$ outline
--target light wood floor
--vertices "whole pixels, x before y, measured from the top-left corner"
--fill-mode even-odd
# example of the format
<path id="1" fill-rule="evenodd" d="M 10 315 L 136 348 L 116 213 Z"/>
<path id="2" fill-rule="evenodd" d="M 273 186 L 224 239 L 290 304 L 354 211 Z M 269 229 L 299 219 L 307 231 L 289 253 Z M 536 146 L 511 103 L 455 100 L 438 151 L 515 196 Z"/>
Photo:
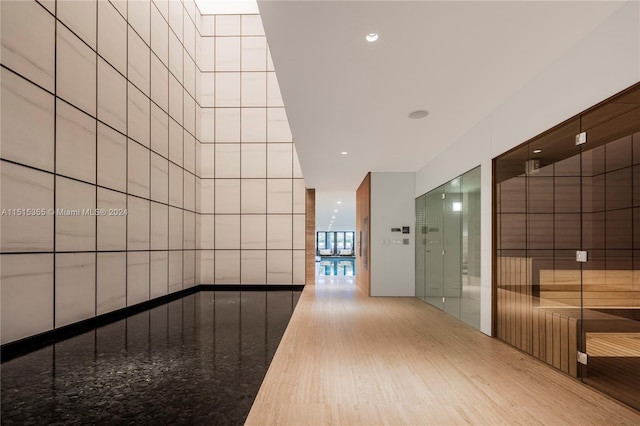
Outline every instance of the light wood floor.
<path id="1" fill-rule="evenodd" d="M 617 424 L 640 425 L 640 413 L 635 411 L 501 342 L 484 335 L 461 322 L 414 298 L 366 298 L 353 284 L 329 283 L 305 288 L 247 419 L 249 425 L 319 425 L 323 424 L 366 425 L 391 424 L 427 425 L 470 424 L 612 425 Z"/>

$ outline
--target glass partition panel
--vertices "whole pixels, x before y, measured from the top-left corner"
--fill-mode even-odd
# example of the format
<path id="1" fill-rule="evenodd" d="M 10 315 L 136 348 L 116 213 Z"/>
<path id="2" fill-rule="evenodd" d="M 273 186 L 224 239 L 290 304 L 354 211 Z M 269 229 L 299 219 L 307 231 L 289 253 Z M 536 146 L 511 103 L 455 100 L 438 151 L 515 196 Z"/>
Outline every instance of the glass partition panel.
<path id="1" fill-rule="evenodd" d="M 426 197 L 426 248 L 425 253 L 426 301 L 440 309 L 444 309 L 444 271 L 443 256 L 444 244 L 443 237 L 444 233 L 443 226 L 443 188 L 441 187 L 425 195 Z"/>
<path id="2" fill-rule="evenodd" d="M 444 252 L 443 261 L 443 266 L 444 310 L 451 315 L 457 317 L 461 317 L 462 275 L 462 212 L 461 177 L 457 177 L 444 185 L 443 192 L 445 197 L 442 199 L 443 209 L 443 248 Z"/>
<path id="3" fill-rule="evenodd" d="M 480 326 L 480 169 L 479 167 L 416 199 L 416 296 L 477 328 Z"/>
<path id="4" fill-rule="evenodd" d="M 426 301 L 426 280 L 425 269 L 427 237 L 426 210 L 426 194 L 416 199 L 416 209 L 415 213 L 416 221 L 415 264 L 415 280 L 416 296 L 422 300 Z"/>

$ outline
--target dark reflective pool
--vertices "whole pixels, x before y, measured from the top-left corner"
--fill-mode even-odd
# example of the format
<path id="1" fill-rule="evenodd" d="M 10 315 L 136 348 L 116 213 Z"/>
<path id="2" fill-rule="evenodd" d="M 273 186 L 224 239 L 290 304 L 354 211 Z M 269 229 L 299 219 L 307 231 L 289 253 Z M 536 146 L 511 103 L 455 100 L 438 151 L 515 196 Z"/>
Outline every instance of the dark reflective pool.
<path id="1" fill-rule="evenodd" d="M 263 292 L 203 291 L 96 329 L 4 363 L 1 367 L 1 417 L 3 425 L 102 424 L 187 424 L 192 425 L 243 424 L 301 293 L 295 290 Z"/>

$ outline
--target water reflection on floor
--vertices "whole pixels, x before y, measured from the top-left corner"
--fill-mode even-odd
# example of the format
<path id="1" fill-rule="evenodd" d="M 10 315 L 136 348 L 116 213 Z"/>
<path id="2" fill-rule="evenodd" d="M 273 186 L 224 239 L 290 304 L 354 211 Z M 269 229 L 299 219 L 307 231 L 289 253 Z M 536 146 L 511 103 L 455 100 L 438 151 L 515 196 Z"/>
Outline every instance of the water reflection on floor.
<path id="1" fill-rule="evenodd" d="M 1 369 L 1 416 L 3 425 L 52 424 L 243 424 L 301 293 L 296 291 L 247 292 L 221 291 L 202 291 L 4 363 Z"/>
<path id="2" fill-rule="evenodd" d="M 329 276 L 355 276 L 355 258 L 323 258 L 318 262 L 316 262 L 316 276 L 320 275 Z"/>

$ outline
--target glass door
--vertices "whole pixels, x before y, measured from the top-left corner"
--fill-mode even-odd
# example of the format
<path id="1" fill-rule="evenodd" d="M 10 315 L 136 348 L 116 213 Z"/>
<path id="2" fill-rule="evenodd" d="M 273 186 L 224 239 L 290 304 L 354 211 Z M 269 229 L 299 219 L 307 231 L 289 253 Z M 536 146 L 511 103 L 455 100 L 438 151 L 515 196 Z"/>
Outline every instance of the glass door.
<path id="1" fill-rule="evenodd" d="M 582 130 L 588 134 L 582 157 L 583 203 L 582 231 L 583 235 L 583 248 L 588 254 L 588 261 L 582 264 L 582 292 L 581 351 L 587 354 L 586 365 L 581 366 L 581 377 L 584 382 L 640 410 L 640 89 L 636 89 L 582 115 Z"/>
<path id="2" fill-rule="evenodd" d="M 416 212 L 415 210 L 416 224 L 415 261 L 416 262 L 415 279 L 416 297 L 420 298 L 421 300 L 426 301 L 426 277 L 425 270 L 426 258 L 427 236 L 426 209 L 426 195 L 423 195 L 416 199 Z"/>
<path id="3" fill-rule="evenodd" d="M 425 272 L 426 282 L 425 297 L 426 301 L 442 310 L 444 309 L 444 258 L 443 203 L 443 186 L 425 195 L 426 208 L 425 209 L 426 238 L 425 251 Z"/>
<path id="4" fill-rule="evenodd" d="M 444 185 L 443 190 L 444 197 L 441 202 L 443 207 L 443 223 L 444 227 L 443 238 L 443 248 L 444 252 L 443 261 L 443 295 L 444 311 L 456 317 L 461 317 L 462 279 L 462 216 L 461 177 L 458 177 Z"/>

